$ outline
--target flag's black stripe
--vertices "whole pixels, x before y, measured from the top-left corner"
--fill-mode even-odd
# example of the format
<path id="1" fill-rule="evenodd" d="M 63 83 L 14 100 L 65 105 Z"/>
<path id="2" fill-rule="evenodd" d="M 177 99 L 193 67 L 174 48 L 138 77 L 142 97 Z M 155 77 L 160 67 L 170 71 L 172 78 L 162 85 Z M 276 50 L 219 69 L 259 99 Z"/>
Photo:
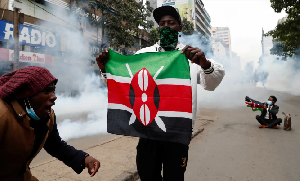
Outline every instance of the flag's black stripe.
<path id="1" fill-rule="evenodd" d="M 107 131 L 110 133 L 121 135 L 138 137 L 145 138 L 160 140 L 165 141 L 178 142 L 187 145 L 189 145 L 191 139 L 192 129 L 192 119 L 185 118 L 169 117 L 160 117 L 165 124 L 167 132 L 162 131 L 157 125 L 154 119 L 148 126 L 144 126 L 137 118 L 133 124 L 129 125 L 129 122 L 131 115 L 128 111 L 111 109 L 108 109 L 107 116 L 108 120 Z"/>
<path id="2" fill-rule="evenodd" d="M 246 96 L 246 101 L 250 103 L 252 102 L 261 106 L 265 106 L 263 105 L 265 104 L 260 102 L 250 98 L 251 97 Z"/>

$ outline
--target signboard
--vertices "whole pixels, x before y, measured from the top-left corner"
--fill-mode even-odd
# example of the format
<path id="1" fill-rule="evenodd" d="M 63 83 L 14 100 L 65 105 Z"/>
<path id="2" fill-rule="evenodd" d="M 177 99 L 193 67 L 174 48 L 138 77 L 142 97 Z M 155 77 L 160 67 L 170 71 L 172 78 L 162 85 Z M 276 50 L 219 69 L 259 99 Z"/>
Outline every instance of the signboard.
<path id="1" fill-rule="evenodd" d="M 19 27 L 19 40 L 20 44 L 25 45 L 40 47 L 54 48 L 59 47 L 59 38 L 52 33 L 47 31 L 45 31 L 20 24 Z M 1 41 L 7 42 L 13 40 L 13 23 L 5 21 L 0 21 L 0 41 Z"/>
<path id="2" fill-rule="evenodd" d="M 52 56 L 43 54 L 36 53 L 30 52 L 26 52 L 20 51 L 19 54 L 19 61 L 21 62 L 34 63 L 51 64 L 52 62 Z M 11 61 L 15 60 L 14 59 L 14 50 L 0 48 L 0 60 Z"/>
<path id="3" fill-rule="evenodd" d="M 175 0 L 163 0 L 163 2 L 162 6 L 168 6 L 175 5 Z"/>
<path id="4" fill-rule="evenodd" d="M 30 52 L 26 52 L 20 51 L 19 54 L 19 61 L 22 62 L 39 63 L 47 64 L 51 64 L 52 62 L 52 56 L 43 54 L 36 53 Z M 9 61 L 13 61 L 14 59 L 14 50 L 9 50 Z"/>

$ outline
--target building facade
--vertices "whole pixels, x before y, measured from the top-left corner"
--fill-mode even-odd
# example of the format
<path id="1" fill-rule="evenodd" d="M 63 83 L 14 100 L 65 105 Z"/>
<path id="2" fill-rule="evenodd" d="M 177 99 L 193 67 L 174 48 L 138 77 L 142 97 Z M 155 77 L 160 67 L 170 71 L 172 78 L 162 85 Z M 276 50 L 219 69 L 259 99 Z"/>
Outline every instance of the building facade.
<path id="1" fill-rule="evenodd" d="M 273 48 L 273 40 L 272 36 L 265 36 L 264 29 L 262 29 L 262 38 L 261 42 L 262 46 L 262 53 L 263 57 L 265 55 L 270 55 L 271 53 L 270 54 L 270 49 Z"/>
<path id="2" fill-rule="evenodd" d="M 231 38 L 230 29 L 227 27 L 212 27 L 212 37 L 224 39 L 223 40 L 225 44 L 226 52 L 227 57 L 231 58 L 232 57 L 231 53 L 232 55 L 231 42 Z"/>
<path id="3" fill-rule="evenodd" d="M 219 57 L 226 57 L 226 50 L 225 46 L 226 46 L 223 40 L 224 39 L 218 38 L 212 38 L 212 42 L 211 40 L 212 45 L 212 49 L 214 53 L 214 56 Z"/>
<path id="4" fill-rule="evenodd" d="M 210 24 L 211 23 L 211 19 L 209 15 L 204 7 L 204 5 L 202 1 L 200 0 L 195 0 L 195 8 L 194 6 L 195 12 L 195 29 L 207 39 L 210 39 L 212 35 L 211 28 L 212 28 Z"/>

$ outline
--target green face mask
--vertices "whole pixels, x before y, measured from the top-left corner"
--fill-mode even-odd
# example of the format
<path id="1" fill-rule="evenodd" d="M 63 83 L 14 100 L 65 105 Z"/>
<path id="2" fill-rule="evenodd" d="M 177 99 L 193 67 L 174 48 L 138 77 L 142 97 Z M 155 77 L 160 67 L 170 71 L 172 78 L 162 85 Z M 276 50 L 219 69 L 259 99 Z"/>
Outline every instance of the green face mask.
<path id="1" fill-rule="evenodd" d="M 176 47 L 178 42 L 178 32 L 175 30 L 169 27 L 164 27 L 159 30 L 160 36 L 160 46 L 166 50 L 167 51 L 175 50 Z"/>

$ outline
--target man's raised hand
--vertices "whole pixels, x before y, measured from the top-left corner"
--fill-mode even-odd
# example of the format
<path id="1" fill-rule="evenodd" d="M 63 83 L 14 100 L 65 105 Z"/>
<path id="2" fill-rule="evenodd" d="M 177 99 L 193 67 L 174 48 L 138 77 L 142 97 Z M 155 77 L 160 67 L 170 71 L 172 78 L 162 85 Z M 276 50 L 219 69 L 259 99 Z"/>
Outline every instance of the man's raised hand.
<path id="1" fill-rule="evenodd" d="M 108 51 L 109 50 L 105 49 L 96 57 L 96 61 L 98 65 L 98 66 L 103 74 L 104 72 L 105 74 L 105 62 L 106 64 L 109 59 L 108 58 Z"/>
<path id="2" fill-rule="evenodd" d="M 188 45 L 184 47 L 181 53 L 183 54 L 185 53 L 187 58 L 193 62 L 191 63 L 195 63 L 202 67 L 203 69 L 207 69 L 210 68 L 211 64 L 211 62 L 206 59 L 204 52 L 202 52 L 202 50 L 196 47 L 196 48 L 191 47 L 191 46 Z"/>

